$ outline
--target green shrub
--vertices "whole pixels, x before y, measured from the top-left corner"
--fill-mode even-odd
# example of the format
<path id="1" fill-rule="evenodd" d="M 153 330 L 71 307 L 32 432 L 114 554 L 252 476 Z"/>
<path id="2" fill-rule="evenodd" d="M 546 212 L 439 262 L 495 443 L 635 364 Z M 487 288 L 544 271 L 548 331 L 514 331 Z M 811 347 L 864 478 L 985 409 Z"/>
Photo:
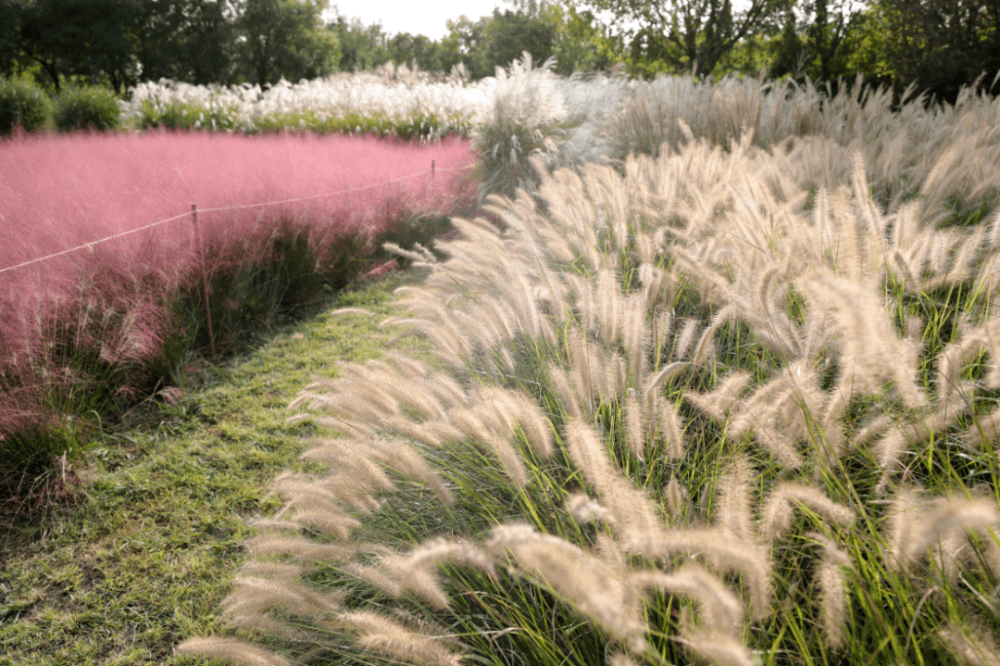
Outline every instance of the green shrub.
<path id="1" fill-rule="evenodd" d="M 109 90 L 97 86 L 71 87 L 60 94 L 54 121 L 59 131 L 69 131 L 80 129 L 113 130 L 121 127 L 120 110 L 115 95 Z"/>
<path id="2" fill-rule="evenodd" d="M 40 129 L 46 125 L 52 113 L 52 105 L 51 101 L 42 89 L 29 81 L 21 80 L 7 80 L 0 77 L 0 136 L 7 136 L 11 135 L 15 126 L 20 126 L 29 131 Z"/>

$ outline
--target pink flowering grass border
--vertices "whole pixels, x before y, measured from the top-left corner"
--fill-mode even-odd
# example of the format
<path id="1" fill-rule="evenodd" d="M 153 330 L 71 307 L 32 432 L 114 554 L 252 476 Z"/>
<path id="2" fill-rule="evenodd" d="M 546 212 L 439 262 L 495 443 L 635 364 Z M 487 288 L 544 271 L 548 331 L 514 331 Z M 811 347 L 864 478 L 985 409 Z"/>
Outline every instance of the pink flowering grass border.
<path id="1" fill-rule="evenodd" d="M 40 470 L 87 439 L 78 425 L 91 413 L 102 418 L 183 377 L 183 366 L 193 350 L 206 349 L 208 321 L 212 321 L 218 351 L 232 349 L 241 330 L 272 323 L 274 314 L 290 313 L 329 287 L 338 288 L 379 262 L 381 272 L 393 266 L 378 255 L 381 243 L 389 239 L 402 245 L 426 239 L 428 221 L 467 212 L 475 199 L 475 185 L 465 176 L 476 161 L 467 142 L 455 139 L 421 146 L 397 140 L 338 136 L 151 132 L 109 135 L 86 133 L 18 137 L 0 142 L 0 454 Z M 50 257 L 67 249 L 109 238 L 89 247 Z M 197 229 L 190 213 L 192 202 L 198 206 Z M 203 297 L 207 285 L 209 320 Z"/>

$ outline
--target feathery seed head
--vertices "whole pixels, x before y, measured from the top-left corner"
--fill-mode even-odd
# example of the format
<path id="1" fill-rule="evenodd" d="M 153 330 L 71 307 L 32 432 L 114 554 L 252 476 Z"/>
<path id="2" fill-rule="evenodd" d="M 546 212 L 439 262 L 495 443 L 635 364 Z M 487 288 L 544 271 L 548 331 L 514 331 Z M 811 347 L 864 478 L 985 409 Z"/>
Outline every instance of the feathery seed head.
<path id="1" fill-rule="evenodd" d="M 745 457 L 741 457 L 730 466 L 719 482 L 718 513 L 717 524 L 741 539 L 747 540 L 752 538 L 752 517 L 750 507 L 750 483 L 753 470 L 749 462 Z"/>
<path id="2" fill-rule="evenodd" d="M 688 651 L 697 659 L 704 663 L 716 666 L 754 666 L 754 662 L 748 649 L 740 643 L 738 639 L 724 632 L 716 630 L 706 630 L 690 626 L 682 629 L 680 636 L 676 639 L 687 647 Z"/>
<path id="3" fill-rule="evenodd" d="M 718 577 L 699 565 L 689 564 L 671 574 L 654 571 L 645 570 L 630 574 L 629 583 L 639 588 L 656 588 L 668 593 L 687 595 L 697 600 L 701 608 L 701 618 L 707 627 L 732 635 L 738 634 L 743 617 L 743 607 L 738 597 Z"/>
<path id="4" fill-rule="evenodd" d="M 690 507 L 690 499 L 688 495 L 687 490 L 680 485 L 675 476 L 672 475 L 670 480 L 664 490 L 667 508 L 672 517 L 679 517 L 684 515 Z"/>
<path id="5" fill-rule="evenodd" d="M 382 614 L 369 611 L 342 613 L 334 620 L 334 624 L 357 634 L 357 645 L 363 649 L 382 654 L 392 659 L 405 663 L 423 666 L 458 666 L 461 662 L 460 655 L 452 651 L 447 643 L 441 638 L 412 630 Z"/>
<path id="6" fill-rule="evenodd" d="M 762 512 L 762 537 L 765 542 L 771 543 L 780 538 L 790 529 L 793 512 L 793 503 L 802 505 L 834 524 L 844 528 L 854 520 L 855 512 L 849 508 L 834 502 L 824 493 L 816 488 L 794 483 L 780 483 L 769 495 Z"/>
<path id="7" fill-rule="evenodd" d="M 987 632 L 978 631 L 966 626 L 961 626 L 953 620 L 949 620 L 946 628 L 939 632 L 938 637 L 959 663 L 969 666 L 1000 666 L 1000 648 L 997 644 L 995 638 L 991 638 Z"/>
<path id="8" fill-rule="evenodd" d="M 611 525 L 615 524 L 614 516 L 604 507 L 583 493 L 574 493 L 568 497 L 565 506 L 566 511 L 572 515 L 578 522 L 585 523 L 596 521 L 603 522 Z"/>
<path id="9" fill-rule="evenodd" d="M 558 537 L 539 533 L 527 524 L 510 524 L 496 527 L 486 545 L 487 549 L 499 557 L 506 555 L 528 578 L 548 587 L 568 600 L 581 612 L 615 639 L 623 642 L 640 652 L 646 646 L 642 638 L 646 628 L 641 618 L 642 609 L 637 595 L 616 570 L 601 559 Z"/>
<path id="10" fill-rule="evenodd" d="M 217 659 L 243 666 L 291 666 L 291 662 L 273 652 L 239 640 L 219 637 L 189 639 L 183 642 L 174 649 L 178 655 L 191 655 L 211 659 Z"/>

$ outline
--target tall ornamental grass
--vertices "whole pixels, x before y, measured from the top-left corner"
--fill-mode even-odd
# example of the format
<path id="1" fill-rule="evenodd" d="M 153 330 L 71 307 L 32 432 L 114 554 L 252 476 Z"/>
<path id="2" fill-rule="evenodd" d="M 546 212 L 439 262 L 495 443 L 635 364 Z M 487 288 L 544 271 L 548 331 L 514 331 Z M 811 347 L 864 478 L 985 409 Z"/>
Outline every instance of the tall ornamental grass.
<path id="1" fill-rule="evenodd" d="M 264 327 L 373 267 L 384 241 L 408 248 L 445 228 L 447 216 L 473 201 L 465 181 L 472 157 L 465 142 L 448 140 L 431 146 L 343 137 L 226 135 L 170 133 L 113 136 L 79 133 L 72 135 L 21 138 L 0 143 L 0 415 L 1 491 L 27 483 L 62 453 L 73 454 L 86 445 L 88 431 L 156 391 L 168 400 L 184 389 L 185 368 L 196 354 L 224 353 L 234 348 L 243 333 Z M 196 228 L 190 205 L 198 205 Z"/>
<path id="2" fill-rule="evenodd" d="M 490 80 L 467 86 L 461 78 L 440 82 L 413 81 L 369 73 L 350 76 L 336 76 L 291 84 L 283 79 L 273 86 L 197 86 L 165 79 L 155 82 L 144 82 L 130 89 L 129 100 L 121 103 L 122 122 L 140 129 L 156 127 L 234 131 L 256 133 L 281 129 L 330 133 L 371 133 L 433 142 L 452 134 L 467 137 L 474 123 L 474 118 L 488 102 L 494 82 Z"/>
<path id="3" fill-rule="evenodd" d="M 398 291 L 406 316 L 386 320 L 427 338 L 429 354 L 388 352 L 383 360 L 343 365 L 337 377 L 309 386 L 290 406 L 335 434 L 314 439 L 303 460 L 319 466 L 278 476 L 274 489 L 286 502 L 277 515 L 255 521 L 259 533 L 245 544 L 249 556 L 221 608 L 237 635 L 186 639 L 177 652 L 239 664 L 691 664 L 998 664 L 1000 590 L 1000 407 L 1000 224 L 997 135 L 993 125 L 975 123 L 984 106 L 963 109 L 926 136 L 914 163 L 898 159 L 905 148 L 882 128 L 868 127 L 881 140 L 842 145 L 822 136 L 788 137 L 765 150 L 755 146 L 752 127 L 724 150 L 678 119 L 681 147 L 661 144 L 657 157 L 631 155 L 616 168 L 596 164 L 550 171 L 537 156 L 538 192 L 488 197 L 486 209 L 496 220 L 452 218 L 460 236 L 435 246 L 447 259 L 424 255 L 425 281 Z M 871 173 L 895 183 L 906 173 L 917 193 L 888 211 L 872 195 Z M 971 214 L 949 195 L 989 195 Z M 847 124 L 877 119 L 851 109 Z M 354 307 L 333 315 L 365 316 Z"/>

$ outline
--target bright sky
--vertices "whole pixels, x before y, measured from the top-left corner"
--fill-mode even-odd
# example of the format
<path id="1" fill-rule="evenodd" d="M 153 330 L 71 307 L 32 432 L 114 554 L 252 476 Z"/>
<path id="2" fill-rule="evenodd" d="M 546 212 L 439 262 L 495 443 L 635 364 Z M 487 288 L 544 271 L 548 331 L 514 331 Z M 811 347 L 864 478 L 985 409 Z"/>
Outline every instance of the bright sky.
<path id="1" fill-rule="evenodd" d="M 414 35 L 422 34 L 433 40 L 439 40 L 448 35 L 445 21 L 456 19 L 463 14 L 473 21 L 492 14 L 494 7 L 498 7 L 501 11 L 514 9 L 514 4 L 505 0 L 435 0 L 431 2 L 420 2 L 413 0 L 331 0 L 331 8 L 323 16 L 331 20 L 338 13 L 349 18 L 356 16 L 360 18 L 363 25 L 368 26 L 380 20 L 384 31 L 390 36 L 404 31 Z M 746 11 L 751 4 L 750 0 L 733 0 L 734 13 Z M 869 3 L 861 0 L 853 0 L 846 4 L 858 10 Z M 332 12 L 335 5 L 338 12 Z"/>

